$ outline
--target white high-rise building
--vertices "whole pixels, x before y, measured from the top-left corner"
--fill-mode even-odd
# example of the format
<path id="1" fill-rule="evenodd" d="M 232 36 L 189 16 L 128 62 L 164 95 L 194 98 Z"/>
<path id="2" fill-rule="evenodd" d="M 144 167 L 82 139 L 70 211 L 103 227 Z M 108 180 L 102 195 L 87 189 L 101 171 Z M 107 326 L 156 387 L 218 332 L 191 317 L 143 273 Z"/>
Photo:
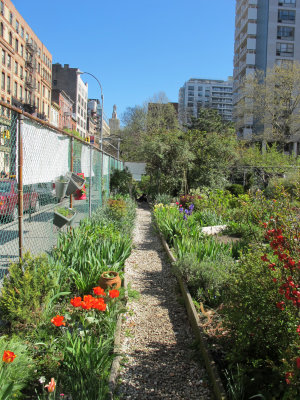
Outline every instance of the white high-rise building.
<path id="1" fill-rule="evenodd" d="M 265 72 L 276 64 L 278 65 L 290 63 L 294 61 L 300 61 L 300 0 L 236 0 L 235 33 L 233 87 L 233 104 L 235 108 L 241 98 L 241 88 L 244 78 L 256 70 L 261 70 Z M 241 116 L 238 122 L 239 130 L 239 137 L 243 139 L 251 139 L 256 130 L 253 127 L 253 116 L 246 117 Z"/>
<path id="2" fill-rule="evenodd" d="M 199 108 L 203 107 L 206 108 L 213 108 L 217 110 L 224 120 L 228 121 L 232 121 L 232 90 L 233 82 L 230 76 L 227 81 L 220 80 L 198 79 L 193 78 L 184 83 L 184 86 L 180 88 L 178 106 L 179 119 L 181 123 L 186 123 L 190 116 L 197 117 Z"/>

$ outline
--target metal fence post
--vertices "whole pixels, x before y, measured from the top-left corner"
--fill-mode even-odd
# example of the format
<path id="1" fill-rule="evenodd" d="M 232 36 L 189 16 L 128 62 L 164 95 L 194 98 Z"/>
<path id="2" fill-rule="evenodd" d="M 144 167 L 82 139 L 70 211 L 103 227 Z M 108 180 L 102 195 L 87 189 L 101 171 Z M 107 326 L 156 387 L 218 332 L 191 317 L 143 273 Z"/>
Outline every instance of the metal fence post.
<path id="1" fill-rule="evenodd" d="M 100 205 L 103 206 L 103 175 L 104 159 L 104 153 L 105 152 L 101 151 L 101 171 L 100 184 L 101 198 Z"/>
<path id="2" fill-rule="evenodd" d="M 70 167 L 70 171 L 73 172 L 74 156 L 74 137 L 72 137 L 71 140 L 71 152 Z M 71 193 L 70 198 L 70 207 L 72 210 L 73 206 L 73 196 Z"/>
<path id="3" fill-rule="evenodd" d="M 93 148 L 92 150 L 92 145 L 90 145 L 90 169 L 89 167 L 90 173 L 89 191 L 89 217 L 91 217 L 92 213 L 92 201 L 91 197 L 92 191 L 92 154 Z"/>
<path id="4" fill-rule="evenodd" d="M 19 114 L 18 145 L 18 222 L 19 244 L 19 257 L 21 261 L 23 254 L 23 124 L 24 116 L 21 114 Z"/>

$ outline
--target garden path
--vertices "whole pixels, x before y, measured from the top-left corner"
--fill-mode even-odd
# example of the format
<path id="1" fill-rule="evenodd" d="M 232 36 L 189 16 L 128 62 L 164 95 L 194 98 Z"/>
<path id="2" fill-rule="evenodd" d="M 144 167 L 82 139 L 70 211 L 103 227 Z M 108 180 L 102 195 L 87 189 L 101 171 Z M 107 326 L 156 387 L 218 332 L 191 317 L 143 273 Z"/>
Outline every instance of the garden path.
<path id="1" fill-rule="evenodd" d="M 161 242 L 151 225 L 151 214 L 148 208 L 138 207 L 136 225 L 134 232 L 134 248 L 126 263 L 126 277 L 132 288 L 140 293 L 140 299 L 128 302 L 129 309 L 122 327 L 121 351 L 124 358 L 124 362 L 120 370 L 120 382 L 118 393 L 121 399 L 165 399 L 180 400 L 187 399 L 208 400 L 212 398 L 204 365 L 199 359 L 199 355 L 193 347 L 194 342 L 184 306 L 178 301 L 180 297 L 177 284 Z"/>

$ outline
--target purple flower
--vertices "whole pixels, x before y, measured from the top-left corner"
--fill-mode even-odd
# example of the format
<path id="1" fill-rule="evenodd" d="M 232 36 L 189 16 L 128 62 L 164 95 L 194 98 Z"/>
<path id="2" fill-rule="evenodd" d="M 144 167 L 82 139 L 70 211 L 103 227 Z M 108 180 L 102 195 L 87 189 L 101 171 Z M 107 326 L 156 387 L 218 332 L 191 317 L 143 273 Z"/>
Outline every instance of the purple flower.
<path id="1" fill-rule="evenodd" d="M 194 208 L 194 204 L 192 204 L 189 206 L 189 210 L 192 212 Z"/>
<path id="2" fill-rule="evenodd" d="M 187 216 L 185 215 L 183 216 L 184 220 L 187 220 Z"/>
<path id="3" fill-rule="evenodd" d="M 184 212 L 183 211 L 183 207 L 180 207 L 179 210 L 180 213 Z"/>

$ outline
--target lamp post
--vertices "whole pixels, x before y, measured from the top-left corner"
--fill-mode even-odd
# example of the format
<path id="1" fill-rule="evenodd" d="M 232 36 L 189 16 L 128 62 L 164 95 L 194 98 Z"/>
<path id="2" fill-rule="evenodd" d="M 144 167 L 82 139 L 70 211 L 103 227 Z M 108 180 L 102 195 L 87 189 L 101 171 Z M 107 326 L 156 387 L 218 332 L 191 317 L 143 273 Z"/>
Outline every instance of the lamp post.
<path id="1" fill-rule="evenodd" d="M 92 74 L 88 72 L 77 71 L 77 75 L 87 74 L 93 77 L 98 83 L 100 88 L 101 94 L 101 108 L 102 108 L 101 112 L 100 129 L 100 148 L 102 151 L 103 147 L 103 116 L 104 110 L 103 106 L 104 100 L 102 88 L 102 86 L 99 80 Z"/>

